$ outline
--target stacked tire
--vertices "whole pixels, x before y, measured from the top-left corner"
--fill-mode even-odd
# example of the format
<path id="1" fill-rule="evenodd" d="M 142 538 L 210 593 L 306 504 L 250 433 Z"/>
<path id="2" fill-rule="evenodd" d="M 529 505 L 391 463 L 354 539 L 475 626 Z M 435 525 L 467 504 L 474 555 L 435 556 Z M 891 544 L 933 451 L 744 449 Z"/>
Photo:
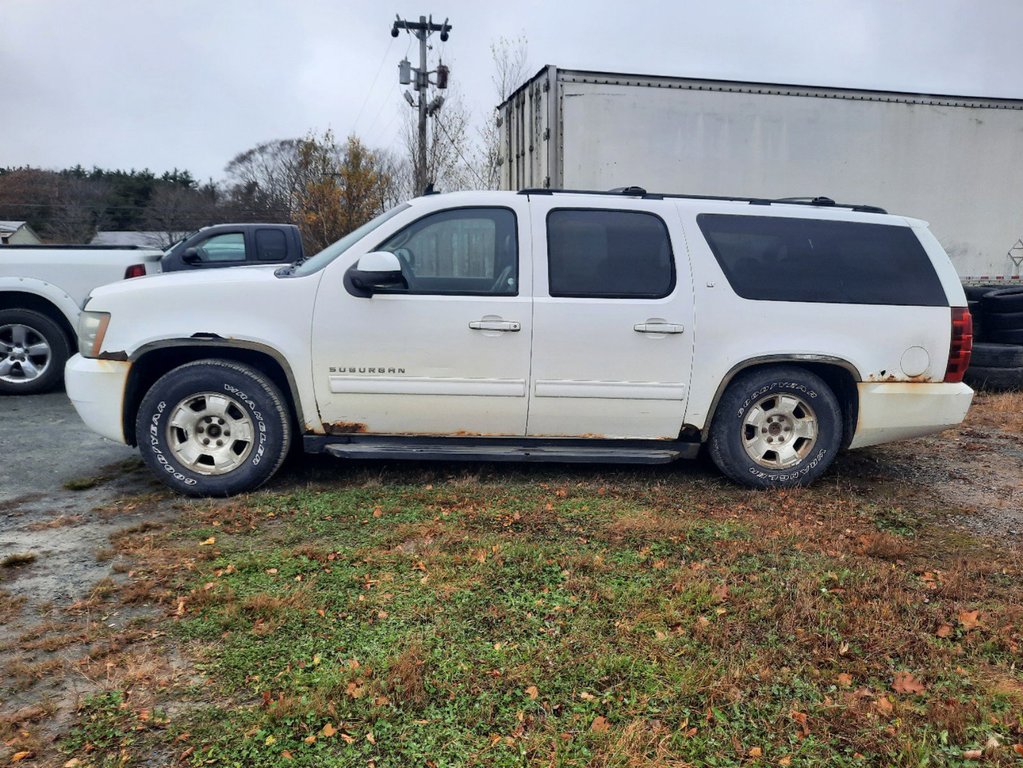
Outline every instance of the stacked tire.
<path id="1" fill-rule="evenodd" d="M 1023 390 L 1023 286 L 998 289 L 969 289 L 967 295 L 972 315 L 976 306 L 977 312 L 974 316 L 974 342 L 970 365 L 966 375 L 966 381 L 976 388 L 991 391 Z"/>

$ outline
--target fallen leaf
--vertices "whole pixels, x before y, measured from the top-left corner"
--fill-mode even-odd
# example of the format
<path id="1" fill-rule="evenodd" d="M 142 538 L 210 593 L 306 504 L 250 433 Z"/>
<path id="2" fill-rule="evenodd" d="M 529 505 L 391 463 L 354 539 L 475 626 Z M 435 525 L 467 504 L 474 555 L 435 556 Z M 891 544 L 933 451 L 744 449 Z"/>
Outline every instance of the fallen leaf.
<path id="1" fill-rule="evenodd" d="M 278 573 L 280 571 L 276 568 L 270 568 L 265 570 L 265 572 L 270 575 L 274 575 Z"/>
<path id="2" fill-rule="evenodd" d="M 1017 753 L 1018 755 L 1023 756 L 1023 743 L 1019 743 L 1014 745 L 1013 746 L 1013 751 Z"/>
<path id="3" fill-rule="evenodd" d="M 213 535 L 207 539 L 201 542 L 200 542 L 199 546 L 207 546 L 212 545 L 216 543 L 216 539 Z"/>
<path id="4" fill-rule="evenodd" d="M 947 638 L 951 636 L 953 632 L 953 627 L 948 624 L 943 624 L 938 627 L 935 633 L 937 637 L 942 638 Z"/>
<path id="5" fill-rule="evenodd" d="M 886 696 L 882 696 L 875 701 L 874 704 L 875 708 L 882 714 L 887 715 L 892 714 L 894 708 L 890 699 Z"/>
<path id="6" fill-rule="evenodd" d="M 853 678 L 851 674 L 847 673 L 840 673 L 837 677 L 837 682 L 840 687 L 844 688 L 848 688 L 852 687 L 853 682 Z"/>
<path id="7" fill-rule="evenodd" d="M 316 743 L 317 739 L 316 735 L 309 735 L 302 740 L 306 744 L 311 744 Z"/>
<path id="8" fill-rule="evenodd" d="M 537 699 L 539 694 L 538 689 L 535 685 L 531 685 L 525 689 L 525 692 L 530 699 L 535 700 Z"/>
<path id="9" fill-rule="evenodd" d="M 312 664 L 315 666 L 320 664 L 322 659 L 321 658 L 320 654 L 314 654 L 312 661 Z"/>
<path id="10" fill-rule="evenodd" d="M 346 744 L 350 745 L 355 742 L 355 738 L 345 733 L 341 733 L 340 737 Z"/>
<path id="11" fill-rule="evenodd" d="M 272 735 L 270 735 L 266 737 L 265 741 L 265 745 L 269 746 L 274 744 L 276 742 L 276 738 Z"/>
<path id="12" fill-rule="evenodd" d="M 799 738 L 802 739 L 809 735 L 810 732 L 808 724 L 808 717 L 806 713 L 799 711 L 793 710 L 789 712 L 791 718 L 798 723 L 800 727 L 800 731 Z"/>
<path id="13" fill-rule="evenodd" d="M 608 731 L 610 727 L 609 722 L 602 716 L 597 716 L 592 722 L 590 728 L 591 731 L 597 733 L 602 733 Z"/>
<path id="14" fill-rule="evenodd" d="M 77 758 L 72 758 L 66 762 L 63 766 L 63 768 L 77 768 L 81 765 L 81 761 Z"/>
<path id="15" fill-rule="evenodd" d="M 787 755 L 779 759 L 778 764 L 780 766 L 787 766 L 791 765 L 791 757 Z"/>
<path id="16" fill-rule="evenodd" d="M 893 690 L 897 693 L 904 694 L 921 694 L 925 692 L 926 688 L 921 681 L 914 677 L 912 673 L 905 671 L 895 673 L 892 685 Z"/>
<path id="17" fill-rule="evenodd" d="M 332 725 L 333 724 L 329 722 L 324 725 L 319 734 L 325 738 L 331 738 L 337 733 L 337 729 Z"/>
<path id="18" fill-rule="evenodd" d="M 381 517 L 383 513 L 381 508 L 380 507 L 376 507 L 373 511 L 373 518 L 377 518 Z"/>
<path id="19" fill-rule="evenodd" d="M 11 758 L 11 762 L 17 762 L 33 757 L 35 753 L 26 750 L 15 753 Z"/>
<path id="20" fill-rule="evenodd" d="M 749 749 L 748 753 L 749 757 L 753 758 L 757 758 L 761 757 L 763 753 L 761 748 L 756 746 Z"/>
<path id="21" fill-rule="evenodd" d="M 969 631 L 980 626 L 979 610 L 974 610 L 972 611 L 963 611 L 959 613 L 958 618 L 960 623 L 966 631 Z"/>
<path id="22" fill-rule="evenodd" d="M 283 750 L 281 754 L 282 757 L 287 760 L 292 760 L 293 758 L 292 753 L 288 750 Z"/>
<path id="23" fill-rule="evenodd" d="M 374 735 L 372 731 L 368 732 L 366 736 L 366 740 L 372 745 L 376 745 L 376 740 Z"/>
<path id="24" fill-rule="evenodd" d="M 347 687 L 347 691 L 348 695 L 355 699 L 361 698 L 364 692 L 364 688 L 360 686 L 354 682 L 350 682 Z"/>
<path id="25" fill-rule="evenodd" d="M 590 701 L 596 698 L 594 695 L 587 692 L 582 692 L 579 694 L 579 698 L 585 701 Z"/>
<path id="26" fill-rule="evenodd" d="M 963 759 L 970 760 L 979 760 L 982 758 L 983 754 L 982 750 L 967 750 L 962 753 Z"/>

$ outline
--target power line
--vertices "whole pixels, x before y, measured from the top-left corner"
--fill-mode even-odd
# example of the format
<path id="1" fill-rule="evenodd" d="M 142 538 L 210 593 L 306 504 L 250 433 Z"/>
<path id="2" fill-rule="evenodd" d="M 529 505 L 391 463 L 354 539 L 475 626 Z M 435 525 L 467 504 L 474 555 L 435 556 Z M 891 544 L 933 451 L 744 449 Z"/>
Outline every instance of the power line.
<path id="1" fill-rule="evenodd" d="M 371 84 L 367 91 L 366 96 L 355 120 L 352 125 L 352 132 L 356 132 L 359 121 L 372 94 L 377 81 L 389 54 L 394 42 L 394 38 L 392 38 L 389 43 L 385 52 L 379 63 L 378 68 Z"/>
<path id="2" fill-rule="evenodd" d="M 434 124 L 441 129 L 449 141 L 458 156 L 462 161 L 465 167 L 474 175 L 481 186 L 485 186 L 486 182 L 466 159 L 462 153 L 458 145 L 449 134 L 446 127 L 439 120 L 435 119 Z"/>

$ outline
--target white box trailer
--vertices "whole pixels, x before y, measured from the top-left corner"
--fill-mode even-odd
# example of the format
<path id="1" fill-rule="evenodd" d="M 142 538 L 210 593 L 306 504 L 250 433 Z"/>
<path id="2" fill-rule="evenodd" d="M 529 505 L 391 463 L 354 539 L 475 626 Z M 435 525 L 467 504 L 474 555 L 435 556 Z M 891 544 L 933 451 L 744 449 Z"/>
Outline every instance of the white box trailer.
<path id="1" fill-rule="evenodd" d="M 1023 251 L 1023 100 L 964 97 L 566 70 L 547 65 L 499 106 L 503 189 L 546 188 L 601 190 L 635 185 L 654 192 L 774 199 L 825 196 L 839 202 L 874 205 L 894 213 L 927 220 L 966 283 L 1019 283 Z"/>

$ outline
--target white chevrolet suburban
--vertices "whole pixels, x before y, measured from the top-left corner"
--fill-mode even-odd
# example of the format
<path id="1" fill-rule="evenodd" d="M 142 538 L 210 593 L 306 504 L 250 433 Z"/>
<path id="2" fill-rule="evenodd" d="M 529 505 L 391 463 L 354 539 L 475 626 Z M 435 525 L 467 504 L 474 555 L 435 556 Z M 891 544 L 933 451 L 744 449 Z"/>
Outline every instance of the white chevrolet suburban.
<path id="1" fill-rule="evenodd" d="M 944 251 L 923 222 L 827 200 L 785 201 L 657 195 L 633 187 L 606 193 L 535 190 L 429 195 L 395 207 L 301 264 L 161 275 L 95 290 L 79 324 L 80 352 L 67 364 L 67 391 L 84 422 L 103 436 L 139 446 L 143 458 L 168 486 L 189 495 L 227 495 L 256 488 L 273 475 L 298 436 L 306 451 L 353 457 L 657 463 L 695 455 L 704 443 L 721 472 L 741 483 L 759 488 L 801 485 L 820 477 L 840 450 L 924 435 L 961 423 L 974 393 L 961 381 L 972 349 L 971 321 L 962 287 Z"/>

